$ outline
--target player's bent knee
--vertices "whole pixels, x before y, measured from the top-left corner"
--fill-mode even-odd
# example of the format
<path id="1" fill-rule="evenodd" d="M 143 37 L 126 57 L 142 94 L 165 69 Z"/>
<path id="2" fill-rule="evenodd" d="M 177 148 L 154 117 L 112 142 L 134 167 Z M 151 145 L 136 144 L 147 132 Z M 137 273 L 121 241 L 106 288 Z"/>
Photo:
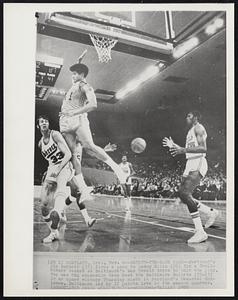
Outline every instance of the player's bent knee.
<path id="1" fill-rule="evenodd" d="M 50 218 L 52 222 L 51 224 L 51 228 L 53 229 L 57 229 L 60 219 L 59 213 L 55 210 L 53 210 L 50 214 Z"/>
<path id="2" fill-rule="evenodd" d="M 41 208 L 41 212 L 43 217 L 49 216 L 48 215 L 50 211 L 49 207 L 45 205 L 42 205 Z"/>
<path id="3" fill-rule="evenodd" d="M 60 214 L 64 211 L 65 205 L 65 201 L 68 195 L 67 194 L 65 191 L 57 191 L 57 193 L 55 195 L 55 201 L 54 210 L 58 212 Z"/>
<path id="4" fill-rule="evenodd" d="M 179 197 L 183 203 L 187 203 L 188 199 L 189 199 L 190 193 L 183 189 L 180 189 L 178 192 Z"/>

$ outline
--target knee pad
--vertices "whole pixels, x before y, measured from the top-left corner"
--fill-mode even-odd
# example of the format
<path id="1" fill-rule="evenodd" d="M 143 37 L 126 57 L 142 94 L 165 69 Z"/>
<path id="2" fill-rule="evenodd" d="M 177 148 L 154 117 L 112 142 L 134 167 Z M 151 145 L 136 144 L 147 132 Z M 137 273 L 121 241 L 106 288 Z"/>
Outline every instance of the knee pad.
<path id="1" fill-rule="evenodd" d="M 187 203 L 187 201 L 189 198 L 190 194 L 187 192 L 183 190 L 179 190 L 178 193 L 179 197 L 183 203 Z"/>
<path id="2" fill-rule="evenodd" d="M 50 214 L 50 218 L 52 222 L 51 224 L 51 228 L 53 229 L 57 229 L 60 219 L 59 213 L 57 211 L 53 210 Z"/>
<path id="3" fill-rule="evenodd" d="M 42 206 L 41 207 L 41 212 L 43 217 L 47 217 L 49 214 L 50 210 L 48 206 L 44 205 Z"/>
<path id="4" fill-rule="evenodd" d="M 65 200 L 65 203 L 68 207 L 72 202 L 69 197 Z"/>

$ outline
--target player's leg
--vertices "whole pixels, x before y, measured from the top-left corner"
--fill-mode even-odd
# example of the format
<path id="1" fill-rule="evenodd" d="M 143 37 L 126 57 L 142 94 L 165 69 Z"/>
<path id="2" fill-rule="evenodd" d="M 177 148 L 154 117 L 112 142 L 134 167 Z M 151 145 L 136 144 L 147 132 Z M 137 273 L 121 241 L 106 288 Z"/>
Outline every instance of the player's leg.
<path id="1" fill-rule="evenodd" d="M 204 227 L 207 228 L 208 228 L 213 225 L 215 221 L 219 214 L 217 210 L 210 207 L 202 203 L 195 199 L 199 212 L 201 212 L 205 214 L 207 218 L 207 220 Z M 194 168 L 194 167 L 198 169 L 196 170 L 200 172 L 201 178 L 204 178 L 207 172 L 208 168 L 206 158 L 203 158 L 199 160 L 199 163 L 195 166 L 194 164 L 192 167 L 190 161 L 188 164 L 188 170 L 190 167 Z"/>
<path id="2" fill-rule="evenodd" d="M 183 203 L 185 203 L 187 206 L 193 221 L 195 228 L 196 232 L 194 236 L 187 241 L 190 243 L 194 242 L 197 243 L 207 240 L 207 235 L 204 230 L 202 224 L 197 205 L 197 201 L 192 197 L 192 194 L 197 185 L 199 184 L 202 177 L 199 171 L 191 171 L 188 176 L 183 178 L 179 191 L 179 196 Z"/>
<path id="3" fill-rule="evenodd" d="M 85 204 L 80 201 L 82 196 L 79 192 L 77 188 L 77 186 L 75 183 L 75 179 L 74 181 L 73 178 L 68 182 L 69 188 L 70 186 L 71 196 L 75 198 L 76 198 L 76 202 L 83 217 L 88 227 L 94 226 L 93 225 L 96 221 L 96 219 L 95 218 L 91 218 L 88 214 Z M 72 202 L 70 198 L 68 197 L 66 200 L 66 205 L 70 205 Z"/>
<path id="4" fill-rule="evenodd" d="M 65 132 L 63 133 L 62 133 L 65 140 L 71 152 L 72 156 L 71 160 L 73 167 L 75 171 L 75 179 L 78 185 L 78 188 L 82 195 L 81 201 L 86 200 L 84 199 L 90 198 L 90 193 L 91 189 L 88 189 L 83 177 L 81 168 L 82 148 L 81 144 L 76 140 L 76 136 L 75 133 L 69 132 Z"/>
<path id="5" fill-rule="evenodd" d="M 217 218 L 219 214 L 217 210 L 210 207 L 196 200 L 197 202 L 197 206 L 199 211 L 205 214 L 207 218 L 207 220 L 204 227 L 207 228 L 208 228 L 214 224 L 216 219 Z M 203 178 L 204 177 L 205 177 L 208 168 L 206 159 L 204 157 L 201 161 L 201 163 L 199 166 L 199 171 Z"/>
<path id="6" fill-rule="evenodd" d="M 51 221 L 50 231 L 51 229 L 50 235 L 43 239 L 44 244 L 45 243 L 49 243 L 54 241 L 54 240 L 59 238 L 59 228 L 60 220 L 64 218 L 65 201 L 68 195 L 66 186 L 69 176 L 71 176 L 71 171 L 68 164 L 61 170 L 61 171 L 59 175 L 58 175 L 56 179 L 57 185 L 54 195 L 54 206 L 50 213 L 49 217 Z"/>
<path id="7" fill-rule="evenodd" d="M 125 185 L 126 191 L 127 193 L 125 194 L 126 204 L 126 210 L 130 210 L 132 208 L 131 193 L 131 179 L 130 176 L 127 180 L 126 184 Z"/>
<path id="8" fill-rule="evenodd" d="M 58 215 L 53 208 L 54 196 L 56 188 L 56 183 L 45 180 L 45 181 L 42 186 L 41 197 L 41 210 L 42 216 L 47 225 L 50 230 L 50 235 L 43 239 L 43 242 L 47 243 L 52 241 L 58 238 L 57 225 L 58 227 L 59 217 Z"/>
<path id="9" fill-rule="evenodd" d="M 120 182 L 123 186 L 126 182 L 126 177 L 122 170 L 121 169 L 118 164 L 116 164 L 106 152 L 100 147 L 94 144 L 94 143 L 89 125 L 89 123 L 85 121 L 83 125 L 78 127 L 76 132 L 77 136 L 82 143 L 83 147 L 88 154 L 95 157 L 109 165 L 114 172 L 117 176 Z"/>

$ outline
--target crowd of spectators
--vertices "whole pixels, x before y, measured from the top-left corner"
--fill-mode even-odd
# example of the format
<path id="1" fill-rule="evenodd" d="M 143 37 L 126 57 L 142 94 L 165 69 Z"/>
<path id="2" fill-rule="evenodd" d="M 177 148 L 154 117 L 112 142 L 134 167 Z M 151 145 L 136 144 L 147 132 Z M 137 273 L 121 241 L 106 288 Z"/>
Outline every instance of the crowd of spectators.
<path id="1" fill-rule="evenodd" d="M 148 163 L 148 162 L 140 163 L 133 163 L 133 167 L 136 171 L 136 175 L 132 181 L 132 195 L 137 197 L 144 196 L 142 197 L 164 198 L 177 198 L 179 186 L 181 182 L 181 176 L 183 172 L 183 167 L 180 163 L 175 166 L 165 164 L 162 164 L 155 162 Z M 205 178 L 201 180 L 200 185 L 195 190 L 193 196 L 199 200 L 226 200 L 226 180 L 224 163 L 218 163 L 210 162 L 209 166 L 209 170 Z M 118 195 L 123 194 L 119 185 L 113 184 L 115 185 L 99 186 L 95 187 L 95 193 L 100 193 L 112 195 Z M 107 169 L 105 166 L 104 170 Z"/>
<path id="2" fill-rule="evenodd" d="M 145 160 L 139 162 L 137 159 L 132 159 L 131 162 L 136 173 L 132 180 L 132 195 L 137 197 L 144 196 L 142 197 L 165 198 L 177 198 L 179 186 L 181 182 L 181 178 L 184 168 L 184 163 L 178 162 L 172 164 L 163 162 Z M 202 179 L 200 185 L 195 190 L 193 196 L 199 200 L 226 200 L 226 188 L 225 163 L 221 159 L 220 162 L 214 161 L 208 161 L 209 166 L 207 175 Z M 120 185 L 115 184 L 113 185 L 99 185 L 95 187 L 94 192 L 99 193 L 113 195 L 121 195 L 122 191 Z M 104 170 L 112 170 L 105 163 L 98 161 L 83 160 L 83 166 Z M 35 178 L 36 184 L 41 184 L 42 173 Z"/>

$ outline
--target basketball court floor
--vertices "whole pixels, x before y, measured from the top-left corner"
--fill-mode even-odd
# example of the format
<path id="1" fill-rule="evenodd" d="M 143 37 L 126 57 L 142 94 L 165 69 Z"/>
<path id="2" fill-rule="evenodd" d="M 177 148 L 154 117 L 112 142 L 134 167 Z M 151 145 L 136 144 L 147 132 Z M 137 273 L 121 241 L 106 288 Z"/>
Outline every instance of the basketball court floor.
<path id="1" fill-rule="evenodd" d="M 90 216 L 95 217 L 97 221 L 92 228 L 88 228 L 85 223 L 77 206 L 74 202 L 67 208 L 67 224 L 62 224 L 60 231 L 60 239 L 49 244 L 43 244 L 42 239 L 48 235 L 48 228 L 41 217 L 39 206 L 39 198 L 34 198 L 34 251 L 45 252 L 51 251 L 54 252 L 221 252 L 226 251 L 226 207 L 224 201 L 219 201 L 216 203 L 206 203 L 219 210 L 219 216 L 216 223 L 210 228 L 206 230 L 209 237 L 207 241 L 199 244 L 187 244 L 186 241 L 191 237 L 193 230 L 193 226 L 188 212 L 183 204 L 179 204 L 174 200 L 163 200 L 144 198 L 132 198 L 133 207 L 130 212 L 125 210 L 125 203 L 123 197 L 100 195 L 96 195 L 92 201 L 85 201 Z"/>

